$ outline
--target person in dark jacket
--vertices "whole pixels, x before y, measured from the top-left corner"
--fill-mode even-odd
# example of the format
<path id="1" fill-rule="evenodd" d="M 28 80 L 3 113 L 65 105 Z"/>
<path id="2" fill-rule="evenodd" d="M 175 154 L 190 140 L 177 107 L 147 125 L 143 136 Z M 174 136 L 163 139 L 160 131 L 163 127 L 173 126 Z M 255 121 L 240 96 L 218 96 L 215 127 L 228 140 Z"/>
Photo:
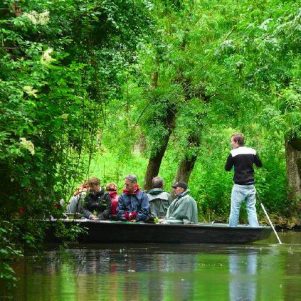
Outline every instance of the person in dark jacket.
<path id="1" fill-rule="evenodd" d="M 229 227 L 235 227 L 238 225 L 240 209 L 242 202 L 246 202 L 249 226 L 254 227 L 259 227 L 255 205 L 256 203 L 256 194 L 253 165 L 255 164 L 257 167 L 261 167 L 262 163 L 255 149 L 244 146 L 244 136 L 240 133 L 231 135 L 231 143 L 232 149 L 227 159 L 225 166 L 225 171 L 230 171 L 234 166 L 234 183 L 231 195 L 231 208 L 229 220 Z"/>
<path id="2" fill-rule="evenodd" d="M 123 191 L 122 195 L 120 195 L 118 200 L 117 217 L 119 220 L 126 221 L 133 221 L 131 222 L 140 221 L 146 221 L 149 217 L 149 201 L 147 196 L 145 192 L 141 191 L 137 182 L 137 177 L 134 175 L 128 175 L 125 179 L 125 188 Z"/>
<path id="3" fill-rule="evenodd" d="M 93 177 L 88 180 L 89 190 L 85 198 L 83 208 L 83 214 L 86 218 L 94 220 L 97 219 L 109 219 L 111 206 L 111 200 L 109 194 L 102 189 L 100 185 L 100 181 L 97 177 Z"/>
<path id="4" fill-rule="evenodd" d="M 147 195 L 149 199 L 150 207 L 151 214 L 155 217 L 159 218 L 160 219 L 164 218 L 167 212 L 167 210 L 172 201 L 171 194 L 163 190 L 164 183 L 162 178 L 158 177 L 154 177 L 152 180 L 152 189 L 147 192 Z"/>

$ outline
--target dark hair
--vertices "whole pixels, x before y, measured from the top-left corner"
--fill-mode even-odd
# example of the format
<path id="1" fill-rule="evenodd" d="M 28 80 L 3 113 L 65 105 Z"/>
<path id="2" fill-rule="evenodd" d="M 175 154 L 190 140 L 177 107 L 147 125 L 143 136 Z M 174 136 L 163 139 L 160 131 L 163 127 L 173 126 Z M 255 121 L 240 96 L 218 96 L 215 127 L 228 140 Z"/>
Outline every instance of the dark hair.
<path id="1" fill-rule="evenodd" d="M 162 178 L 158 177 L 154 177 L 152 180 L 152 188 L 163 188 L 164 182 Z"/>
<path id="2" fill-rule="evenodd" d="M 96 177 L 91 177 L 87 182 L 89 186 L 96 185 L 100 185 L 100 179 L 99 179 Z"/>
<path id="3" fill-rule="evenodd" d="M 234 142 L 238 143 L 238 145 L 243 146 L 244 144 L 244 135 L 241 133 L 236 133 L 231 136 L 232 137 Z"/>
<path id="4" fill-rule="evenodd" d="M 124 178 L 128 180 L 132 183 L 137 183 L 137 177 L 135 175 L 131 175 L 131 174 L 127 176 Z"/>
<path id="5" fill-rule="evenodd" d="M 173 186 L 172 184 L 172 188 L 175 188 L 180 187 L 184 189 L 185 190 L 187 190 L 188 186 L 186 185 L 188 184 L 182 181 L 178 181 L 180 182 L 176 182 Z"/>

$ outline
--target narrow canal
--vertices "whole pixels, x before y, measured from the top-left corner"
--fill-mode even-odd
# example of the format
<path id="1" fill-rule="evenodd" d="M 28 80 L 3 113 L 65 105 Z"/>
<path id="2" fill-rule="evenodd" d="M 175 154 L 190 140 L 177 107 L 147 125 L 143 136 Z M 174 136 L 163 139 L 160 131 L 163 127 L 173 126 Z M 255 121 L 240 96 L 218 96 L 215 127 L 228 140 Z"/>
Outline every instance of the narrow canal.
<path id="1" fill-rule="evenodd" d="M 62 251 L 58 246 L 49 247 L 41 257 L 33 255 L 27 255 L 22 263 L 16 266 L 19 282 L 11 300 L 25 300 L 29 301 L 48 300 L 54 301 L 83 300 L 125 300 L 168 300 L 172 301 L 181 300 L 281 300 L 301 300 L 301 232 L 280 233 L 280 237 L 285 244 L 279 245 L 273 234 L 269 240 L 249 245 L 216 245 L 211 244 L 201 245 L 119 245 L 76 245 Z"/>

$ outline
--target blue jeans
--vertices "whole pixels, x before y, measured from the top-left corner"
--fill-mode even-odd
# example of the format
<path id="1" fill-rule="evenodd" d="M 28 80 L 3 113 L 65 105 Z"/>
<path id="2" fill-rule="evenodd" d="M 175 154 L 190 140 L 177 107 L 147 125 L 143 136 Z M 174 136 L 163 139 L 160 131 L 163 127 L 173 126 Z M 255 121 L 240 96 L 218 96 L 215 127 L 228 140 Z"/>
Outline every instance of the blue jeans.
<path id="1" fill-rule="evenodd" d="M 256 200 L 256 190 L 254 185 L 242 185 L 234 184 L 231 195 L 231 210 L 229 220 L 229 227 L 235 227 L 238 225 L 240 209 L 242 202 L 246 200 L 246 206 L 248 217 L 248 222 L 251 227 L 257 227 L 259 226 L 257 218 L 256 207 L 255 208 Z"/>

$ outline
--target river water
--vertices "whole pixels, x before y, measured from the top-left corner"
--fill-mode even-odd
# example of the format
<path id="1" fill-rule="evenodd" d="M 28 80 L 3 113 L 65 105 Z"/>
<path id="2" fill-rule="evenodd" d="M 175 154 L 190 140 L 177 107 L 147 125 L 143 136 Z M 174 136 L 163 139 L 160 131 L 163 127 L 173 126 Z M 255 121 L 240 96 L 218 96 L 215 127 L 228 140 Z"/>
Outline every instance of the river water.
<path id="1" fill-rule="evenodd" d="M 114 245 L 75 245 L 62 251 L 58 246 L 51 246 L 40 256 L 30 254 L 25 257 L 23 262 L 16 265 L 17 275 L 19 279 L 16 289 L 9 300 L 23 300 L 30 301 L 47 300 L 51 301 L 86 300 L 106 300 L 110 301 L 119 300 L 129 301 L 134 300 L 168 300 L 172 301 L 183 300 L 274 300 L 301 300 L 301 232 L 280 233 L 280 237 L 284 244 L 279 245 L 273 234 L 268 240 L 248 245 L 222 245 L 214 244 L 192 245 L 160 245 L 156 244 Z"/>

